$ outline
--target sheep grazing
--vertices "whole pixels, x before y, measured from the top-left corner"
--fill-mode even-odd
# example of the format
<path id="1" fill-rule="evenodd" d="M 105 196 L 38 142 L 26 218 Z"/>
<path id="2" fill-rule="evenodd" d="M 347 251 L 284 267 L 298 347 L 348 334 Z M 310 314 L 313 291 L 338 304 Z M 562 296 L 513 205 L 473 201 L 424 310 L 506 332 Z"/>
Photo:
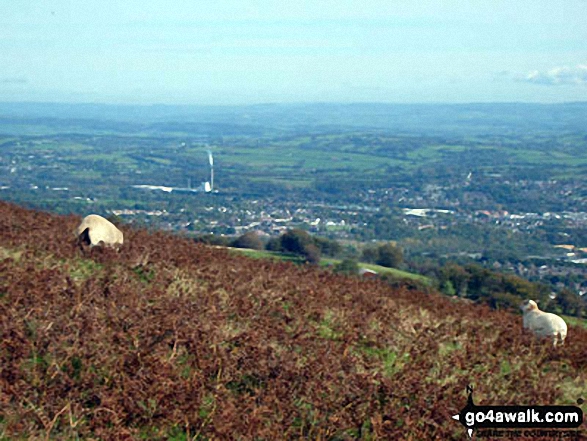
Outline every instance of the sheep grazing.
<path id="1" fill-rule="evenodd" d="M 78 245 L 83 249 L 82 243 L 89 244 L 91 249 L 95 246 L 102 245 L 115 248 L 118 250 L 123 243 L 123 234 L 116 226 L 106 219 L 98 215 L 92 214 L 85 217 L 77 228 L 75 233 Z"/>
<path id="2" fill-rule="evenodd" d="M 523 312 L 523 327 L 526 329 L 530 329 L 537 337 L 548 337 L 553 338 L 553 345 L 556 347 L 558 343 L 563 344 L 567 334 L 567 326 L 564 320 L 557 315 L 545 312 L 540 310 L 536 302 L 532 300 L 526 300 L 520 307 Z"/>

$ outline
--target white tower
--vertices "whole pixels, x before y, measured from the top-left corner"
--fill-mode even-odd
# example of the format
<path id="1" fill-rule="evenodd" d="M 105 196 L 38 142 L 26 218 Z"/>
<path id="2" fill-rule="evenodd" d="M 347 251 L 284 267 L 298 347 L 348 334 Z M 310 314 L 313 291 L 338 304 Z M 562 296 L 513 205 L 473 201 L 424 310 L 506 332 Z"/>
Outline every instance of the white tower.
<path id="1" fill-rule="evenodd" d="M 208 155 L 210 167 L 210 190 L 206 190 L 209 191 L 213 191 L 214 185 L 214 168 L 213 157 L 211 151 L 208 151 Z"/>

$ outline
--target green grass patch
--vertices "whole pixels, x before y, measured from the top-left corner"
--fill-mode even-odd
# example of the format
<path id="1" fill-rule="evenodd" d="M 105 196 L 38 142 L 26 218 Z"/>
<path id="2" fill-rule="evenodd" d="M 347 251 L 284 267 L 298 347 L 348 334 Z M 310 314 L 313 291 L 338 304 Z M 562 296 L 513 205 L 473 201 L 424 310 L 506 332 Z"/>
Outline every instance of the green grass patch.
<path id="1" fill-rule="evenodd" d="M 140 266 L 134 268 L 133 271 L 143 283 L 147 284 L 151 282 L 155 276 L 155 271 L 152 269 L 148 269 L 144 267 Z"/>
<path id="2" fill-rule="evenodd" d="M 335 330 L 336 326 L 334 322 L 334 314 L 330 311 L 326 311 L 323 319 L 319 322 L 318 327 L 318 333 L 319 337 L 329 340 L 340 340 L 344 334 L 342 332 Z"/>
<path id="3" fill-rule="evenodd" d="M 562 315 L 562 316 L 567 324 L 569 324 L 573 326 L 583 327 L 583 328 L 587 329 L 587 319 L 564 315 Z"/>
<path id="4" fill-rule="evenodd" d="M 358 351 L 370 359 L 376 361 L 379 365 L 376 369 L 381 371 L 386 376 L 391 378 L 405 366 L 410 360 L 410 355 L 406 353 L 401 354 L 397 351 L 387 347 L 382 348 L 363 345 L 359 345 Z"/>
<path id="5" fill-rule="evenodd" d="M 73 281 L 83 281 L 95 275 L 102 271 L 103 265 L 99 264 L 92 260 L 88 259 L 79 259 L 74 261 L 70 261 L 70 275 Z"/>
<path id="6" fill-rule="evenodd" d="M 296 263 L 302 263 L 306 260 L 298 255 L 290 253 L 284 253 L 262 250 L 258 250 L 235 248 L 230 248 L 230 250 L 253 258 L 270 259 L 289 261 Z M 374 264 L 363 263 L 359 262 L 359 267 L 369 269 L 375 271 L 381 275 L 387 275 L 399 279 L 407 279 L 416 280 L 431 286 L 432 282 L 428 277 L 393 268 L 389 268 Z M 337 265 L 342 261 L 341 259 L 329 258 L 321 258 L 320 265 L 324 267 Z"/>
<path id="7" fill-rule="evenodd" d="M 11 259 L 17 262 L 19 261 L 22 254 L 21 250 L 12 249 L 10 248 L 0 247 L 0 260 L 9 259 Z"/>
<path id="8" fill-rule="evenodd" d="M 229 248 L 229 250 L 239 253 L 252 258 L 261 259 L 270 259 L 286 261 L 290 261 L 296 263 L 303 263 L 305 260 L 300 256 L 295 254 L 289 253 L 285 253 L 275 252 L 263 250 L 258 250 L 239 248 Z"/>
<path id="9" fill-rule="evenodd" d="M 394 278 L 403 279 L 407 279 L 416 280 L 424 283 L 429 285 L 433 282 L 429 278 L 418 274 L 405 271 L 393 268 L 384 267 L 379 265 L 359 262 L 358 264 L 359 268 L 363 268 L 372 270 L 376 272 L 381 275 L 386 275 L 390 276 Z M 327 258 L 322 258 L 320 263 L 322 266 L 326 266 L 335 265 L 341 262 L 341 259 Z"/>

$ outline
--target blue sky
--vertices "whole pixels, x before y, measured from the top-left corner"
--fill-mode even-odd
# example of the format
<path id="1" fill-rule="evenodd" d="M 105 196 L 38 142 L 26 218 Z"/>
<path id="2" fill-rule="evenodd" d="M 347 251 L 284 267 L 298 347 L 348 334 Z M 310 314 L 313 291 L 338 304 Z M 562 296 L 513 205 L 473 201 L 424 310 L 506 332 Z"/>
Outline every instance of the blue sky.
<path id="1" fill-rule="evenodd" d="M 380 102 L 403 103 L 438 102 L 542 102 L 587 101 L 587 0 L 517 0 L 379 1 L 321 0 L 271 1 L 223 0 L 205 1 L 163 0 L 1 0 L 0 5 L 0 101 L 31 101 L 193 104 L 243 104 L 277 102 Z"/>

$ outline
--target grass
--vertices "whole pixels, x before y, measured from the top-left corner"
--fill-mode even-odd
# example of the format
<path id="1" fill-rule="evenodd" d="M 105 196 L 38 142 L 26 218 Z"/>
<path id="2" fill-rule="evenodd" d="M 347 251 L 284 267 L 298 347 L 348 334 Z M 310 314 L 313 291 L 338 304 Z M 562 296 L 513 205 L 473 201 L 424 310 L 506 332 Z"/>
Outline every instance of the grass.
<path id="1" fill-rule="evenodd" d="M 584 319 L 576 317 L 564 315 L 561 315 L 567 323 L 573 326 L 578 326 L 587 329 L 587 319 Z"/>
<path id="2" fill-rule="evenodd" d="M 381 275 L 387 275 L 394 278 L 405 279 L 417 280 L 424 283 L 428 284 L 432 283 L 430 279 L 424 276 L 418 274 L 412 273 L 394 268 L 390 268 L 374 264 L 369 263 L 359 262 L 358 264 L 359 268 L 369 269 L 376 272 Z M 337 264 L 341 262 L 341 259 L 329 258 L 322 258 L 320 262 L 321 266 L 332 266 Z"/>
<path id="3" fill-rule="evenodd" d="M 249 257 L 257 259 L 268 259 L 284 261 L 290 261 L 296 263 L 303 263 L 303 258 L 298 255 L 290 253 L 283 253 L 263 250 L 259 250 L 239 248 L 229 248 L 230 250 Z"/>
<path id="4" fill-rule="evenodd" d="M 343 167 L 359 171 L 374 169 L 382 170 L 391 165 L 402 165 L 403 161 L 371 154 L 367 152 L 363 153 L 356 148 L 352 151 L 344 151 L 337 145 L 334 150 L 322 150 L 319 145 L 311 149 L 301 147 L 302 143 L 297 140 L 295 145 L 270 145 L 259 149 L 239 148 L 223 151 L 224 162 L 228 165 L 237 164 L 249 167 L 266 167 L 271 170 L 280 169 L 287 175 L 291 175 L 291 168 L 298 168 L 302 170 L 318 169 L 323 170 L 334 170 Z"/>
<path id="5" fill-rule="evenodd" d="M 11 248 L 7 248 L 0 246 L 0 260 L 9 258 L 14 260 L 16 261 L 20 260 L 20 258 L 22 254 L 22 250 L 19 250 Z"/>
<path id="6" fill-rule="evenodd" d="M 387 275 L 394 278 L 416 280 L 429 285 L 433 282 L 429 278 L 421 275 L 393 268 L 389 268 L 374 264 L 360 262 L 358 267 L 372 270 L 381 275 Z M 298 255 L 290 253 L 284 253 L 261 250 L 257 250 L 237 248 L 230 248 L 230 250 L 253 258 L 262 259 L 269 259 L 286 261 L 290 261 L 296 263 L 303 263 L 304 259 Z M 341 262 L 341 259 L 329 258 L 322 258 L 320 262 L 320 266 L 325 267 L 337 265 Z"/>
<path id="7" fill-rule="evenodd" d="M 360 262 L 359 267 L 375 271 L 379 274 L 388 275 L 395 278 L 416 280 L 422 282 L 426 284 L 431 284 L 432 282 L 429 278 L 416 273 L 412 273 L 394 268 L 389 268 L 374 264 Z"/>

